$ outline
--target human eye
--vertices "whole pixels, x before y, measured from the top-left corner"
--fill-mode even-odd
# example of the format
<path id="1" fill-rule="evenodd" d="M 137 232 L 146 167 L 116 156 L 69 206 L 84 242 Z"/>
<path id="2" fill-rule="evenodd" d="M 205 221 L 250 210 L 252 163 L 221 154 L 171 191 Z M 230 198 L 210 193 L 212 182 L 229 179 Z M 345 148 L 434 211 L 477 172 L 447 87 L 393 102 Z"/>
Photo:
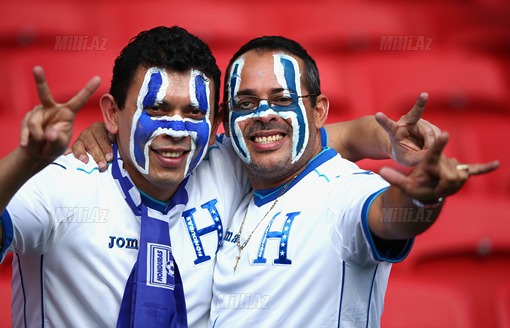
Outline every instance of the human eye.
<path id="1" fill-rule="evenodd" d="M 294 101 L 290 94 L 275 94 L 270 97 L 270 102 L 275 105 L 278 106 L 284 106 L 282 107 L 290 106 Z"/>
<path id="2" fill-rule="evenodd" d="M 250 97 L 243 97 L 241 98 L 236 98 L 235 100 L 235 104 L 234 109 L 237 110 L 251 110 L 257 107 L 258 102 L 258 98 Z"/>
<path id="3" fill-rule="evenodd" d="M 194 107 L 190 107 L 188 111 L 187 110 L 188 117 L 195 119 L 199 119 L 200 120 L 204 118 L 207 112 L 199 107 L 192 106 Z"/>
<path id="4" fill-rule="evenodd" d="M 164 111 L 162 107 L 159 105 L 152 105 L 154 106 L 149 106 L 144 109 L 149 115 L 153 116 L 157 116 L 164 115 Z"/>

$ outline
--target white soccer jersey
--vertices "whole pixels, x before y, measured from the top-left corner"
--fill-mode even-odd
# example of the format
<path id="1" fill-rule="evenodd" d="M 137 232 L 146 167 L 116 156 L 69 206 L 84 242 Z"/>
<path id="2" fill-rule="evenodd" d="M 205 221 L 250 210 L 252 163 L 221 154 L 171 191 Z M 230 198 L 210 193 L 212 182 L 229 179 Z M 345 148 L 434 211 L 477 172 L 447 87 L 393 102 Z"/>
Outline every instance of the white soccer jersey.
<path id="1" fill-rule="evenodd" d="M 403 260 L 410 248 L 413 241 L 396 242 L 383 252 L 376 249 L 367 224 L 367 212 L 373 199 L 388 186 L 387 182 L 374 173 L 359 169 L 355 164 L 343 159 L 331 149 L 326 149 L 309 163 L 307 167 L 293 182 L 256 230 L 256 226 L 272 206 L 281 189 L 256 191 L 254 200 L 250 201 L 252 195 L 246 195 L 234 217 L 218 253 L 214 279 L 210 326 L 217 327 L 378 327 L 382 310 L 385 291 L 392 261 Z M 239 230 L 248 209 L 248 213 L 240 239 L 241 246 L 254 230 L 251 239 L 242 252 L 236 273 L 233 269 L 238 255 L 237 239 Z"/>
<path id="2" fill-rule="evenodd" d="M 140 220 L 136 218 L 127 204 L 110 173 L 99 173 L 94 164 L 83 164 L 69 155 L 59 159 L 25 184 L 9 204 L 0 221 L 3 227 L 5 244 L 2 250 L 2 260 L 8 251 L 15 251 L 13 265 L 13 327 L 36 327 L 40 326 L 61 327 L 115 327 L 126 282 L 137 257 L 140 234 Z M 182 205 L 175 208 L 176 215 L 170 220 L 170 231 L 173 253 L 179 268 L 183 282 L 190 328 L 207 326 L 212 295 L 212 277 L 216 253 L 224 235 L 226 225 L 249 185 L 238 159 L 228 142 L 217 142 L 210 149 L 207 157 L 190 177 L 186 185 L 189 200 L 183 213 Z"/>

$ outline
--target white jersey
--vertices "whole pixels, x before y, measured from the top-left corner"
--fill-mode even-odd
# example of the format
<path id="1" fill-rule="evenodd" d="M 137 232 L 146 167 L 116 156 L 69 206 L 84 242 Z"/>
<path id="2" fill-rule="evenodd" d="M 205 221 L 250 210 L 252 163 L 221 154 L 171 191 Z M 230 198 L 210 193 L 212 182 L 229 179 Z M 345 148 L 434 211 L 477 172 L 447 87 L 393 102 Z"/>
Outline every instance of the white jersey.
<path id="1" fill-rule="evenodd" d="M 255 228 L 273 205 L 281 189 L 256 191 L 253 201 L 250 195 L 246 195 L 234 217 L 218 254 L 214 280 L 210 327 L 379 327 L 385 292 L 392 261 L 402 260 L 410 249 L 413 240 L 392 243 L 384 252 L 375 248 L 373 238 L 368 228 L 367 213 L 374 198 L 387 188 L 388 183 L 372 172 L 360 170 L 355 164 L 343 159 L 331 149 L 327 148 L 308 164 L 307 168 L 294 180 L 264 220 Z M 250 241 L 242 251 L 237 270 L 233 269 L 239 252 L 237 246 L 238 232 L 246 215 L 246 219 L 240 238 L 241 246 L 253 231 Z"/>
<path id="2" fill-rule="evenodd" d="M 11 201 L 1 218 L 5 242 L 2 251 L 2 260 L 8 251 L 15 251 L 13 265 L 13 326 L 41 327 L 115 327 L 126 282 L 137 258 L 140 233 L 140 219 L 136 218 L 125 201 L 110 172 L 100 174 L 93 164 L 83 164 L 71 156 L 60 158 L 26 183 Z M 184 210 L 182 206 L 170 220 L 170 231 L 173 254 L 179 267 L 184 287 L 189 327 L 207 327 L 212 294 L 212 278 L 216 253 L 223 238 L 226 226 L 242 197 L 248 190 L 249 184 L 240 163 L 230 144 L 217 141 L 210 149 L 207 156 L 190 177 L 186 185 L 189 200 Z"/>

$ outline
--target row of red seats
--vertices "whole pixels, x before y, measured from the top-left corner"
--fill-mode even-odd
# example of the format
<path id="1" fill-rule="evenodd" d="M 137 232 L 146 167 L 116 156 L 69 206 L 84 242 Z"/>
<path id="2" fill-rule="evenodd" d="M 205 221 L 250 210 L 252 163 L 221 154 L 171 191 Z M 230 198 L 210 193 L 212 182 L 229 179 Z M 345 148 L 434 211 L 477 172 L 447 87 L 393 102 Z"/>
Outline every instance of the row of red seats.
<path id="1" fill-rule="evenodd" d="M 97 36 L 124 43 L 142 30 L 158 25 L 180 25 L 202 37 L 214 47 L 224 47 L 233 50 L 252 37 L 270 34 L 279 34 L 298 39 L 308 47 L 316 47 L 319 51 L 348 52 L 376 51 L 380 49 L 381 39 L 386 36 L 407 36 L 431 38 L 435 47 L 450 45 L 498 53 L 502 51 L 508 52 L 509 26 L 505 11 L 510 5 L 496 6 L 483 6 L 475 2 L 426 2 L 422 1 L 404 2 L 365 2 L 325 1 L 313 4 L 304 2 L 276 6 L 271 2 L 261 2 L 256 4 L 228 1 L 211 3 L 203 1 L 172 3 L 161 1 L 153 1 L 149 3 L 125 2 L 119 7 L 118 3 L 48 1 L 43 4 L 35 1 L 17 1 L 3 4 L 3 9 L 0 13 L 0 45 L 7 46 L 53 45 L 58 35 Z M 247 18 L 255 11 L 259 14 L 256 21 Z M 314 19 L 312 15 L 316 11 L 321 13 L 320 19 Z"/>

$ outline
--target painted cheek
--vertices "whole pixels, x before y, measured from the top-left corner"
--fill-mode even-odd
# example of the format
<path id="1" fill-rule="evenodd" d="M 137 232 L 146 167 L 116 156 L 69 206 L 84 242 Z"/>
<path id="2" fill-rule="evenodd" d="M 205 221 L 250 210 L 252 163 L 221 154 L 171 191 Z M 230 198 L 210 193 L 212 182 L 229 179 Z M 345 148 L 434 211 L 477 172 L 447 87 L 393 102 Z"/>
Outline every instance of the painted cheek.
<path id="1" fill-rule="evenodd" d="M 164 93 L 168 86 L 168 78 L 166 72 L 156 67 L 151 67 L 146 73 L 137 100 L 137 109 L 134 115 L 131 129 L 130 152 L 131 158 L 139 171 L 143 174 L 148 174 L 149 162 L 148 152 L 150 143 L 153 138 L 154 132 L 157 128 L 157 124 L 151 119 L 143 109 L 150 106 L 154 105 L 164 97 Z"/>
<path id="2" fill-rule="evenodd" d="M 192 172 L 198 165 L 205 156 L 207 151 L 212 127 L 212 125 L 209 119 L 211 108 L 210 100 L 209 84 L 208 80 L 203 73 L 197 70 L 191 70 L 190 83 L 189 88 L 192 104 L 201 109 L 206 111 L 204 119 L 200 121 L 192 120 L 186 120 L 186 129 L 190 132 L 194 146 L 188 160 L 188 164 L 186 170 L 186 174 Z"/>
<path id="3" fill-rule="evenodd" d="M 188 158 L 188 162 L 185 174 L 186 175 L 192 172 L 196 168 L 203 158 L 207 152 L 208 146 L 211 130 L 211 126 L 209 122 L 205 120 L 197 123 L 189 121 L 185 122 L 186 130 L 190 132 L 190 135 L 192 139 L 192 148 Z"/>
<path id="4" fill-rule="evenodd" d="M 308 123 L 305 106 L 300 98 L 293 99 L 297 105 L 285 108 L 285 110 L 277 110 L 282 117 L 291 119 L 293 128 L 293 134 L 292 138 L 293 142 L 292 157 L 292 163 L 296 162 L 302 155 L 308 143 L 309 138 Z M 299 66 L 296 60 L 290 56 L 282 54 L 274 54 L 275 76 L 284 89 L 297 91 L 297 95 L 300 95 L 301 86 L 300 83 L 300 75 Z"/>

